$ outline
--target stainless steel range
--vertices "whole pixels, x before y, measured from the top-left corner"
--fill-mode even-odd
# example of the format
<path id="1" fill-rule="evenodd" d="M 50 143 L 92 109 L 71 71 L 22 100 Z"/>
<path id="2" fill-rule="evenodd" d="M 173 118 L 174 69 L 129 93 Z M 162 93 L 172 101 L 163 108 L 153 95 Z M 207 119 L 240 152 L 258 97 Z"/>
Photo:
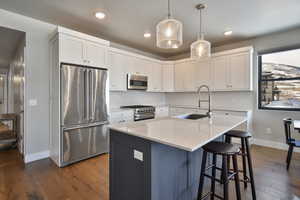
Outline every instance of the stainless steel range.
<path id="1" fill-rule="evenodd" d="M 148 119 L 152 119 L 155 118 L 155 108 L 154 106 L 140 105 L 132 105 L 130 106 L 123 106 L 120 108 L 130 109 L 134 109 L 134 121 L 139 121 Z"/>

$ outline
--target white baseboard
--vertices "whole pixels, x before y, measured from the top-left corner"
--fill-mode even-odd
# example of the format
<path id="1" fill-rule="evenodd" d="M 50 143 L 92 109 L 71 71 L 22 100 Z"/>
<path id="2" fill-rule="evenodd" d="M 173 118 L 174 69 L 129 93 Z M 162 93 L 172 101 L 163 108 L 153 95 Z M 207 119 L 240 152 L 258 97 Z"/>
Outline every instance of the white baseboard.
<path id="1" fill-rule="evenodd" d="M 44 152 L 39 152 L 26 155 L 25 156 L 24 162 L 27 163 L 28 163 L 39 160 L 46 158 L 48 158 L 50 156 L 50 152 L 48 151 L 42 151 Z"/>
<path id="2" fill-rule="evenodd" d="M 284 143 L 277 142 L 266 140 L 254 138 L 253 139 L 252 145 L 253 144 L 260 146 L 268 147 L 278 149 L 287 151 L 288 149 L 288 145 Z M 300 154 L 300 149 L 298 148 L 294 148 L 294 152 L 299 152 Z"/>

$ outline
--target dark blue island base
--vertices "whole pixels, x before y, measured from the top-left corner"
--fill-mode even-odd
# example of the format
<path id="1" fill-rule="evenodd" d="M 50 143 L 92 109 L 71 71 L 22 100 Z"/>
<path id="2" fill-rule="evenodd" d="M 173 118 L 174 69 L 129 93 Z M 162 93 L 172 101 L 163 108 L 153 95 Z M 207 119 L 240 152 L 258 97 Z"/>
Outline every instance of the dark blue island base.
<path id="1" fill-rule="evenodd" d="M 196 200 L 197 196 L 202 156 L 203 152 L 201 148 L 193 152 L 186 151 L 133 136 L 119 132 L 114 130 L 110 130 L 110 200 Z M 222 140 L 222 137 L 216 140 Z"/>

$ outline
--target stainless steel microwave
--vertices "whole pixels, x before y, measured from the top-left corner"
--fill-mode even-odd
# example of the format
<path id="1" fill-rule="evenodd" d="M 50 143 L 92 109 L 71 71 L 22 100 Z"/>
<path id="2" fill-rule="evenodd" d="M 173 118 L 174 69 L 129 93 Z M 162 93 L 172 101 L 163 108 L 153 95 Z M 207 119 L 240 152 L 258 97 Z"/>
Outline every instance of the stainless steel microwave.
<path id="1" fill-rule="evenodd" d="M 127 89 L 130 90 L 147 90 L 148 82 L 148 77 L 144 75 L 134 74 L 127 74 Z"/>

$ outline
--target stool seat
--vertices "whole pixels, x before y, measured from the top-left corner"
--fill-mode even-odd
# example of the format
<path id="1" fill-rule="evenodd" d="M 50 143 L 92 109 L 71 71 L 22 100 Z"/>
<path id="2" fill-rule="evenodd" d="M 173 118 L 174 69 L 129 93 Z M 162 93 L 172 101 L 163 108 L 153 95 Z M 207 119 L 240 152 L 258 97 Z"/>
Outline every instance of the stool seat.
<path id="1" fill-rule="evenodd" d="M 248 132 L 244 131 L 236 130 L 230 130 L 232 131 L 228 131 L 226 134 L 226 136 L 240 138 L 248 138 L 252 137 L 252 134 Z"/>
<path id="2" fill-rule="evenodd" d="M 238 145 L 225 143 L 221 142 L 211 142 L 203 146 L 203 149 L 208 152 L 211 153 L 222 155 L 233 155 L 240 152 L 240 147 Z"/>

